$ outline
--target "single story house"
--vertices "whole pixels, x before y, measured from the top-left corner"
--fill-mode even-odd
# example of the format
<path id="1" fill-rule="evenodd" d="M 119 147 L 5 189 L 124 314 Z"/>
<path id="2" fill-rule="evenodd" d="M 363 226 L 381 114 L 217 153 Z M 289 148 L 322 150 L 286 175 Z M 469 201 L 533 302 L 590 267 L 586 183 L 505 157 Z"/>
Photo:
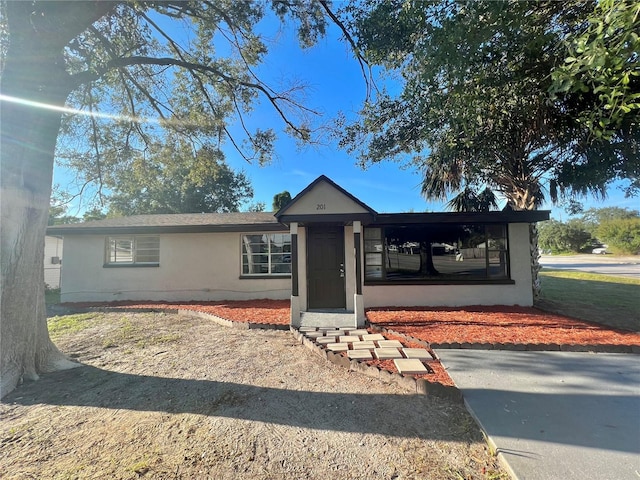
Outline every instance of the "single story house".
<path id="1" fill-rule="evenodd" d="M 502 211 L 459 213 L 378 213 L 325 176 L 320 176 L 278 212 L 143 215 L 48 227 L 48 235 L 64 236 L 64 259 L 61 278 L 61 302 L 97 302 L 126 300 L 201 301 L 291 298 L 291 323 L 299 326 L 301 313 L 313 311 L 351 312 L 357 325 L 364 324 L 364 307 L 402 306 L 533 305 L 529 224 L 549 219 L 549 211 Z"/>

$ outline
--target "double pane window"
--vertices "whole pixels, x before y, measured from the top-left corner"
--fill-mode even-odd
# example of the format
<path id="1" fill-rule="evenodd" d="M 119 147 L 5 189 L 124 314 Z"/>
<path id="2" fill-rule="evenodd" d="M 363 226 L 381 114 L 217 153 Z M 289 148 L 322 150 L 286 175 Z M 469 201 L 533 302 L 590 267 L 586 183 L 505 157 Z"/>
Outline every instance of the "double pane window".
<path id="1" fill-rule="evenodd" d="M 137 264 L 154 265 L 159 263 L 159 236 L 155 235 L 128 236 L 107 237 L 106 244 L 106 264 L 110 264 L 114 265 L 121 264 L 125 265 L 129 264 L 133 265 Z"/>
<path id="2" fill-rule="evenodd" d="M 241 239 L 242 245 L 242 275 L 291 275 L 291 234 L 253 234 L 251 235 L 242 235 Z"/>

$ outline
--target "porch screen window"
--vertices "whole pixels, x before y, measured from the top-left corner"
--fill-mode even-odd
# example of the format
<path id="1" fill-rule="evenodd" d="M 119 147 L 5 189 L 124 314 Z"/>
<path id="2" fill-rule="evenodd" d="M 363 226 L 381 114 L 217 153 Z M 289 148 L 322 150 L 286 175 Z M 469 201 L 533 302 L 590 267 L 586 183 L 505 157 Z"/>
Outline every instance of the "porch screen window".
<path id="1" fill-rule="evenodd" d="M 365 263 L 365 280 L 370 283 L 381 282 L 402 282 L 407 283 L 472 281 L 499 280 L 509 279 L 507 229 L 505 224 L 430 224 L 426 225 L 388 225 L 383 227 L 365 228 L 364 233 Z"/>
<path id="2" fill-rule="evenodd" d="M 149 235 L 137 235 L 133 236 L 128 236 L 108 237 L 106 243 L 106 264 L 113 265 L 157 265 L 159 262 L 159 236 Z"/>
<path id="3" fill-rule="evenodd" d="M 251 235 L 242 235 L 241 239 L 242 245 L 242 275 L 291 275 L 291 234 L 253 234 Z"/>

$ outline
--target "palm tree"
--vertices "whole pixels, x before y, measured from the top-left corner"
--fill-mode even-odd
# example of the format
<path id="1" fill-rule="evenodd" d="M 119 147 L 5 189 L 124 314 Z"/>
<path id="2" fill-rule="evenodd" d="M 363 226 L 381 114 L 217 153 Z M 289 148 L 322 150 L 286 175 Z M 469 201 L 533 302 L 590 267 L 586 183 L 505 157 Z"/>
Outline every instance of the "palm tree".
<path id="1" fill-rule="evenodd" d="M 456 212 L 485 212 L 498 209 L 497 197 L 494 192 L 488 187 L 487 187 L 479 193 L 470 186 L 468 184 L 462 191 L 447 203 L 447 208 Z"/>

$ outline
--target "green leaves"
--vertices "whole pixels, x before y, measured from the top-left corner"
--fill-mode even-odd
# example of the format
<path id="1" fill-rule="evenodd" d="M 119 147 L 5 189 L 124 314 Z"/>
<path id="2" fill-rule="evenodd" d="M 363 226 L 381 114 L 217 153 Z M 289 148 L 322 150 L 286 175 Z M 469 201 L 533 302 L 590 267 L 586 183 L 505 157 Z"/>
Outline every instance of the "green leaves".
<path id="1" fill-rule="evenodd" d="M 326 2 L 264 0 L 166 1 L 142 1 L 106 2 L 80 1 L 65 5 L 43 1 L 7 3 L 0 21 L 0 37 L 7 40 L 0 48 L 0 69 L 7 63 L 23 67 L 13 77 L 29 85 L 19 85 L 20 96 L 47 101 L 39 92 L 56 92 L 56 98 L 67 99 L 67 106 L 83 114 L 65 115 L 59 143 L 60 160 L 79 171 L 83 182 L 101 184 L 106 171 L 119 168 L 119 162 L 126 162 L 123 150 L 140 149 L 158 142 L 168 133 L 216 145 L 219 151 L 234 149 L 244 159 L 265 164 L 272 160 L 276 135 L 284 133 L 302 142 L 312 141 L 311 117 L 316 113 L 303 104 L 300 89 L 264 82 L 254 67 L 264 61 L 271 39 L 264 38 L 262 21 L 279 19 L 297 30 L 302 47 L 311 47 L 325 32 L 327 21 L 337 21 Z M 275 117 L 268 120 L 268 128 L 253 125 L 247 120 L 258 101 L 270 106 Z M 59 76 L 44 76 L 32 67 L 34 57 L 38 66 L 53 65 Z M 3 74 L 3 92 L 7 77 Z M 3 14 L 10 10 L 10 20 Z"/>
<path id="2" fill-rule="evenodd" d="M 211 146 L 204 146 L 195 151 L 191 145 L 183 142 L 171 142 L 161 145 L 153 145 L 145 154 L 135 153 L 130 157 L 123 168 L 109 174 L 104 181 L 113 193 L 108 197 L 109 215 L 124 215 L 170 213 L 191 213 L 232 212 L 239 211 L 240 207 L 254 195 L 249 179 L 241 172 L 234 172 L 224 161 L 222 152 Z"/>
<path id="3" fill-rule="evenodd" d="M 543 203 L 548 182 L 553 181 L 552 200 L 590 192 L 600 194 L 612 179 L 631 178 L 630 189 L 636 189 L 634 178 L 638 157 L 638 124 L 633 114 L 640 88 L 635 84 L 637 69 L 628 67 L 637 61 L 637 51 L 630 61 L 613 50 L 596 54 L 590 50 L 592 41 L 581 37 L 595 5 L 586 2 L 472 1 L 403 2 L 382 0 L 349 10 L 360 48 L 391 77 L 403 79 L 398 94 L 383 93 L 362 109 L 359 120 L 345 129 L 342 144 L 359 154 L 362 165 L 393 159 L 404 161 L 424 172 L 423 193 L 427 198 L 444 199 L 468 185 L 487 185 L 504 196 L 513 209 L 532 209 Z M 620 69 L 619 86 L 593 85 L 583 73 L 590 69 L 603 75 L 613 69 Z M 621 34 L 611 26 L 612 20 L 600 29 L 602 36 Z M 637 38 L 633 29 L 625 38 Z M 576 46 L 568 51 L 568 43 Z"/>
<path id="4" fill-rule="evenodd" d="M 563 65 L 558 66 L 552 73 L 552 82 L 549 88 L 549 93 L 553 99 L 574 93 L 593 93 L 593 101 L 585 105 L 576 113 L 578 121 L 585 125 L 596 138 L 610 140 L 626 122 L 628 117 L 637 125 L 640 114 L 640 65 L 639 61 L 640 41 L 638 34 L 640 30 L 640 3 L 628 0 L 605 0 L 596 3 L 594 10 L 586 19 L 588 26 L 584 32 L 564 39 L 563 46 L 569 54 Z"/>

